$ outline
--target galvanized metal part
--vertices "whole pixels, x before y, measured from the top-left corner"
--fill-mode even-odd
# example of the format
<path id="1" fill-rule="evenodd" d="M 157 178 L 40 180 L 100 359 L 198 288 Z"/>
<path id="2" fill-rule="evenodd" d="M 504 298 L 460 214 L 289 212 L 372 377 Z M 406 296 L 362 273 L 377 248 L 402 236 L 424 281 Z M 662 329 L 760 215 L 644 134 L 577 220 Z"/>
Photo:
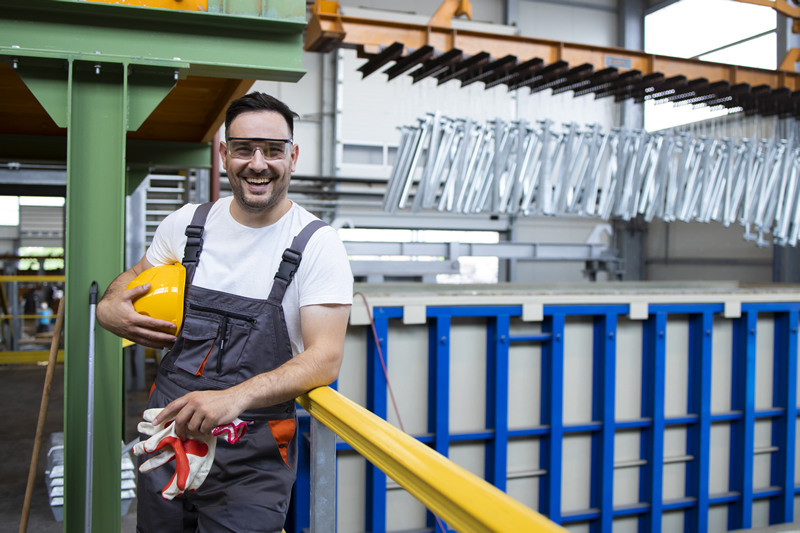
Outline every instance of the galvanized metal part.
<path id="1" fill-rule="evenodd" d="M 553 131 L 553 121 L 540 121 L 536 127 L 529 127 L 525 121 L 506 122 L 498 118 L 480 126 L 470 119 L 452 119 L 435 112 L 414 126 L 402 127 L 400 145 L 382 209 L 392 213 L 405 208 L 409 198 L 413 196 L 412 212 L 428 209 L 464 214 L 478 213 L 597 217 L 606 220 L 615 215 L 627 221 L 643 214 L 644 220 L 719 222 L 726 226 L 737 223 L 745 228 L 744 239 L 766 247 L 765 234 L 772 233 L 773 244 L 795 246 L 800 236 L 800 147 L 795 147 L 798 125 L 788 119 L 776 125 L 774 138 L 743 138 L 738 144 L 732 137 L 719 140 L 707 135 L 696 136 L 689 132 L 661 131 L 652 133 L 618 127 L 605 134 L 599 125 L 580 126 L 576 123 L 565 124 L 562 133 Z"/>

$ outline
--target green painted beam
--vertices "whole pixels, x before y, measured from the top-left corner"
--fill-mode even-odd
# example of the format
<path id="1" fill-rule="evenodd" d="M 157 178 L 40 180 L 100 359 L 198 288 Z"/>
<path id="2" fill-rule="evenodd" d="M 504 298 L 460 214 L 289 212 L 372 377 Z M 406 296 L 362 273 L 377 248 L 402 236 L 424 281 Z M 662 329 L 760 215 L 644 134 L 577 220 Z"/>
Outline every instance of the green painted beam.
<path id="1" fill-rule="evenodd" d="M 176 168 L 180 169 L 199 168 L 211 168 L 211 143 L 200 143 L 156 141 L 129 139 L 126 141 L 127 165 L 148 168 Z M 67 162 L 67 137 L 12 135 L 0 134 L 0 159 L 19 161 L 36 161 Z"/>
<path id="2" fill-rule="evenodd" d="M 121 63 L 132 65 L 133 73 L 141 66 L 170 67 L 179 71 L 180 76 L 190 75 L 240 79 L 263 79 L 296 83 L 305 72 L 302 67 L 302 33 L 305 21 L 137 7 L 133 6 L 69 0 L 0 0 L 0 11 L 4 12 L 0 24 L 0 59 L 10 63 L 15 57 L 21 69 L 32 57 L 93 61 L 101 65 L 105 63 Z"/>
<path id="3" fill-rule="evenodd" d="M 95 279 L 103 290 L 124 268 L 124 209 L 126 106 L 127 94 L 125 69 L 106 68 L 96 75 L 91 64 L 70 62 L 69 80 L 67 197 L 65 383 L 65 502 L 64 531 L 83 531 L 85 498 L 89 316 L 89 288 Z M 92 514 L 92 531 L 120 531 L 120 455 L 122 400 L 121 340 L 98 326 L 96 330 Z"/>

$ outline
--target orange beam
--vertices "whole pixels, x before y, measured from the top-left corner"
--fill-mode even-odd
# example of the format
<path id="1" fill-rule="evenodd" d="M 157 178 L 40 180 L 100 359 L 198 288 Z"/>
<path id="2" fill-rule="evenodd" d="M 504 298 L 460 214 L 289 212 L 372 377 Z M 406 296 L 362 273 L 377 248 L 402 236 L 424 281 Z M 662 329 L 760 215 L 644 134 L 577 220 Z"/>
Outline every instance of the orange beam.
<path id="1" fill-rule="evenodd" d="M 86 0 L 88 1 L 104 3 L 120 4 L 134 6 L 171 9 L 193 11 L 208 11 L 208 0 Z"/>
<path id="2" fill-rule="evenodd" d="M 519 36 L 460 30 L 439 26 L 382 21 L 342 15 L 338 12 L 323 12 L 314 5 L 304 46 L 307 51 L 326 51 L 338 47 L 357 48 L 363 52 L 373 52 L 397 42 L 404 43 L 407 52 L 429 44 L 441 53 L 456 48 L 469 55 L 486 52 L 499 59 L 507 55 L 515 55 L 520 62 L 539 57 L 547 64 L 560 60 L 567 61 L 571 67 L 590 62 L 598 70 L 612 64 L 621 72 L 634 69 L 645 75 L 660 72 L 667 77 L 682 75 L 689 79 L 706 78 L 711 83 L 727 80 L 730 84 L 747 83 L 753 86 L 768 85 L 774 89 L 784 87 L 794 90 L 800 89 L 800 76 L 788 62 L 784 62 L 779 70 L 771 70 L 729 65 L 698 60 L 654 55 L 622 48 L 593 46 Z"/>

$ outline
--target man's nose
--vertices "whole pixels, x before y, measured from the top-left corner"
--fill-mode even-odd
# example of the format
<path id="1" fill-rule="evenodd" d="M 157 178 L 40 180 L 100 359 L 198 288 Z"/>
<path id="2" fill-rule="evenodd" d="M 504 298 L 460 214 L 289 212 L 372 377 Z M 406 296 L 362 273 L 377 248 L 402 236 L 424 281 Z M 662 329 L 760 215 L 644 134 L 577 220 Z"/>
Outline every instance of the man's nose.
<path id="1" fill-rule="evenodd" d="M 257 169 L 262 170 L 267 168 L 267 161 L 261 149 L 260 148 L 256 148 L 248 166 L 253 169 Z"/>

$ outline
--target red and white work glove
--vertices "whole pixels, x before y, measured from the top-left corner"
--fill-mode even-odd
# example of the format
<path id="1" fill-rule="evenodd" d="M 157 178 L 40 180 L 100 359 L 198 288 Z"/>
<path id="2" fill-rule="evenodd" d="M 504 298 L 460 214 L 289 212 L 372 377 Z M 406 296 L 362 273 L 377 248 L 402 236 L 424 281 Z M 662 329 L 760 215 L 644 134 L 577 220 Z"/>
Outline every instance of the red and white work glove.
<path id="1" fill-rule="evenodd" d="M 175 432 L 174 417 L 155 425 L 151 424 L 163 408 L 147 409 L 143 414 L 144 421 L 138 424 L 138 431 L 151 437 L 146 441 L 137 443 L 132 451 L 138 456 L 157 452 L 161 452 L 143 463 L 139 468 L 140 473 L 148 473 L 175 459 L 176 463 L 175 473 L 162 491 L 162 497 L 167 500 L 171 500 L 187 491 L 193 491 L 200 487 L 206 478 L 214 461 L 217 437 L 221 437 L 231 444 L 237 443 L 246 432 L 248 424 L 237 418 L 231 423 L 214 428 L 211 435 L 198 435 L 188 432 L 186 440 L 181 440 Z"/>

